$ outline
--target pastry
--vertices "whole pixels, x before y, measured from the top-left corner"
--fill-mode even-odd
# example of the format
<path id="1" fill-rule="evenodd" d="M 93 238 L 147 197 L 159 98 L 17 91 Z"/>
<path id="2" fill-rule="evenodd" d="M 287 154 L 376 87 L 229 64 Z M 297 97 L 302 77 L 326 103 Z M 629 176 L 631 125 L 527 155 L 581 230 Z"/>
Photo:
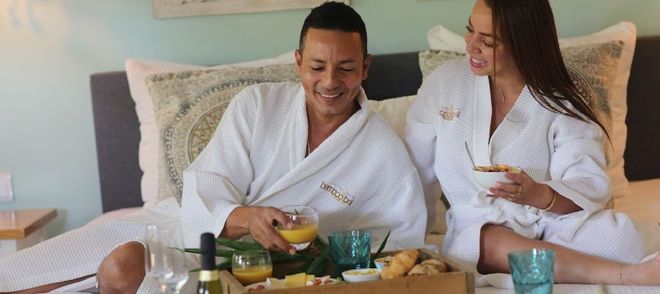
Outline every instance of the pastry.
<path id="1" fill-rule="evenodd" d="M 409 250 L 404 250 L 394 255 L 394 259 L 386 266 L 382 269 L 381 274 L 381 279 L 391 279 L 405 276 L 414 266 L 419 255 L 419 251 L 416 249 L 407 249 Z"/>
<path id="2" fill-rule="evenodd" d="M 436 275 L 447 271 L 447 265 L 443 262 L 439 260 L 435 259 L 424 260 L 422 263 L 416 265 L 409 271 L 407 275 L 411 276 Z"/>

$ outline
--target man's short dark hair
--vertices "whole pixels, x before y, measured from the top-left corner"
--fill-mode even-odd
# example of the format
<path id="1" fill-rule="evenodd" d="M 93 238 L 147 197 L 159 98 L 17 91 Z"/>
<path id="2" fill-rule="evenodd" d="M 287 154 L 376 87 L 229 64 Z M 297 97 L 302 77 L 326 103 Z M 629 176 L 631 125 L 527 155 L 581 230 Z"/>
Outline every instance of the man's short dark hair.
<path id="1" fill-rule="evenodd" d="M 313 8 L 305 20 L 300 34 L 299 45 L 299 51 L 303 51 L 307 32 L 309 28 L 329 30 L 336 30 L 350 33 L 355 32 L 359 33 L 361 38 L 361 43 L 363 55 L 367 57 L 367 36 L 366 27 L 360 15 L 352 7 L 340 2 L 328 1 L 317 7 Z"/>

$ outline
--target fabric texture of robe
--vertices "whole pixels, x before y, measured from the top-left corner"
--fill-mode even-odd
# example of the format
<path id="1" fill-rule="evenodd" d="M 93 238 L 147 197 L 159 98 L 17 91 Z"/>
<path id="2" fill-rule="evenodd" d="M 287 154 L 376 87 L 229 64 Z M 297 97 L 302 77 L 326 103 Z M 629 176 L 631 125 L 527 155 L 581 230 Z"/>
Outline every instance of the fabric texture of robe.
<path id="1" fill-rule="evenodd" d="M 364 91 L 359 98 L 360 109 L 306 158 L 307 124 L 304 91 L 299 83 L 257 85 L 246 88 L 233 99 L 210 143 L 184 174 L 184 190 L 181 208 L 174 198 L 166 199 L 153 206 L 109 222 L 89 224 L 0 259 L 0 292 L 14 291 L 77 278 L 95 273 L 104 257 L 119 245 L 131 241 L 143 241 L 147 224 L 180 222 L 186 247 L 198 247 L 200 234 L 207 231 L 219 234 L 229 213 L 238 205 L 252 205 L 280 207 L 292 204 L 304 204 L 314 206 L 319 214 L 319 234 L 325 237 L 329 232 L 356 229 L 367 229 L 373 232 L 372 246 L 378 246 L 387 231 L 391 230 L 388 247 L 394 249 L 404 247 L 422 247 L 426 225 L 426 211 L 421 183 L 403 143 L 383 119 L 368 108 Z M 159 286 L 154 279 L 145 278 L 137 293 L 156 293 Z M 95 284 L 95 277 L 63 289 L 80 290 Z M 193 291 L 197 275 L 192 273 L 184 289 Z M 189 269 L 200 267 L 194 254 L 189 257 Z"/>
<path id="2" fill-rule="evenodd" d="M 474 271 L 479 258 L 480 234 L 483 225 L 489 223 L 503 225 L 526 237 L 547 241 L 590 254 L 622 262 L 637 263 L 654 249 L 646 247 L 633 222 L 626 215 L 602 209 L 611 197 L 609 181 L 604 171 L 605 159 L 602 146 L 605 134 L 597 125 L 549 111 L 536 101 L 526 86 L 510 111 L 490 137 L 491 109 L 489 78 L 476 76 L 470 70 L 467 59 L 460 59 L 441 66 L 425 80 L 407 116 L 406 141 L 419 171 L 427 198 L 427 206 L 437 200 L 438 195 L 430 195 L 431 188 L 438 180 L 451 206 L 447 213 L 448 231 L 443 243 L 443 253 Z M 564 215 L 541 211 L 537 208 L 489 197 L 486 189 L 479 186 L 472 172 L 473 168 L 465 146 L 466 141 L 477 165 L 506 164 L 519 167 L 537 182 L 547 184 L 555 191 L 579 205 L 584 210 Z M 429 219 L 436 218 L 430 210 Z"/>

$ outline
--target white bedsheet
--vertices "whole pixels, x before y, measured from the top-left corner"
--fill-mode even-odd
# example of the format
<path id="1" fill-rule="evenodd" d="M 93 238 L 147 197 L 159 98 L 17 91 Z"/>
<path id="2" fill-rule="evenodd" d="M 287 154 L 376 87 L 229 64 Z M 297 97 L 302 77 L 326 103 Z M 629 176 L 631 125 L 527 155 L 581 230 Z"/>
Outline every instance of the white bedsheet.
<path id="1" fill-rule="evenodd" d="M 635 220 L 657 226 L 660 232 L 660 196 L 660 178 L 651 180 L 630 182 L 631 196 L 615 200 L 615 210 L 627 213 L 632 216 Z M 608 294 L 621 294 L 636 293 L 634 294 L 660 293 L 660 287 L 618 286 L 588 285 L 557 284 L 554 287 L 554 294 L 583 294 L 605 293 Z M 78 291 L 82 291 L 94 286 L 96 282 L 95 276 L 84 281 L 65 287 L 59 289 L 52 293 L 83 293 Z M 125 215 L 132 212 L 137 211 L 140 207 L 122 209 L 106 213 L 94 219 L 91 223 L 105 222 Z M 514 289 L 503 289 L 491 287 L 481 287 L 476 289 L 476 294 L 497 294 L 514 293 Z M 181 293 L 193 293 L 196 281 L 196 277 L 191 277 Z M 427 238 L 427 243 L 440 244 L 445 235 L 429 235 Z M 503 279 L 510 279 L 509 275 L 503 275 Z"/>

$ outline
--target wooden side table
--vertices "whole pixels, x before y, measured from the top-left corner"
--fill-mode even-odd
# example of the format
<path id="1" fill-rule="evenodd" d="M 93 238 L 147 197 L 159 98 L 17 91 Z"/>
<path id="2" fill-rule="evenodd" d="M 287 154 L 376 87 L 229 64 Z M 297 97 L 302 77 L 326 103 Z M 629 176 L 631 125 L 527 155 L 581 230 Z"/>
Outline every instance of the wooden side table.
<path id="1" fill-rule="evenodd" d="M 17 251 L 34 245 L 46 239 L 46 234 L 44 227 L 58 215 L 56 209 L 28 209 L 26 210 L 14 210 L 0 211 L 0 257 L 5 256 Z"/>

